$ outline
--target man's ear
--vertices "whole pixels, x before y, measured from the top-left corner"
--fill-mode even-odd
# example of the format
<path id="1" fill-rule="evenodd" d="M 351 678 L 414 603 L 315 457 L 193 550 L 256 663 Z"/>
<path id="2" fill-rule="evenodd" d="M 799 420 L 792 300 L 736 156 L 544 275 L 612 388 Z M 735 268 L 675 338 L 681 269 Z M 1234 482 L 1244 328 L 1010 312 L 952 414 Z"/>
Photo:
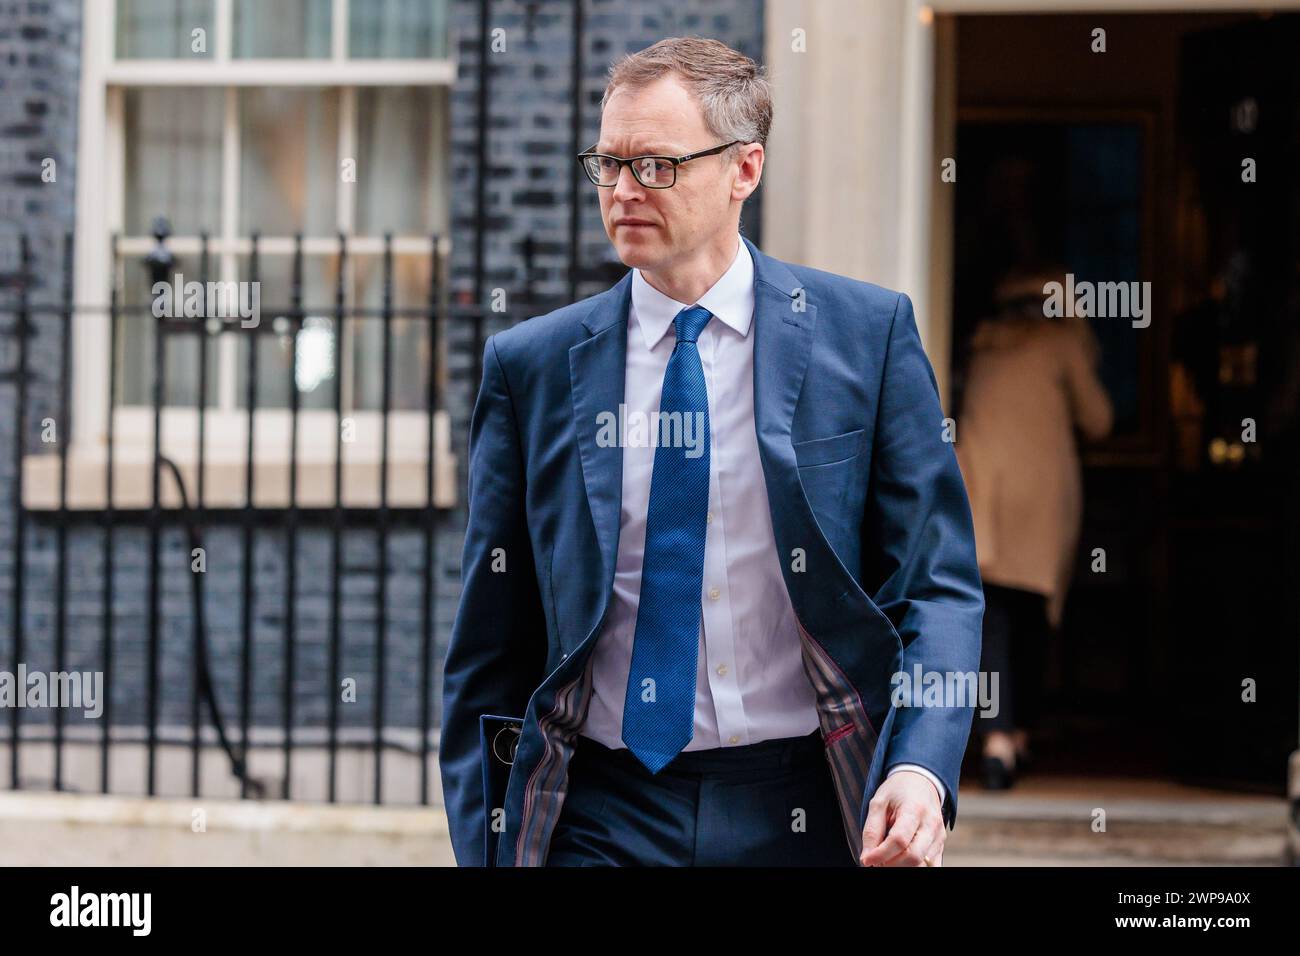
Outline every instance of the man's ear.
<path id="1" fill-rule="evenodd" d="M 757 161 L 758 167 L 753 181 L 753 185 L 745 197 L 741 199 L 742 202 L 755 192 L 761 183 L 762 168 L 765 157 L 761 152 L 755 151 L 759 157 Z M 738 170 L 742 169 L 749 160 L 748 156 L 745 161 L 738 166 Z M 740 179 L 739 175 L 732 189 L 740 185 Z"/>

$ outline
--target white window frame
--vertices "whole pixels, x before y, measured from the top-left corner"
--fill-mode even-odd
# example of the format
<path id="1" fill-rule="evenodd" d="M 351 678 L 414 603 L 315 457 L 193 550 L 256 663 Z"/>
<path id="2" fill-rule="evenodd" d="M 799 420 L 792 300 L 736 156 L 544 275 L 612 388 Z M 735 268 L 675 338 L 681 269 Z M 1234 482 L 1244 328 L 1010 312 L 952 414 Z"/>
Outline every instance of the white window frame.
<path id="1" fill-rule="evenodd" d="M 84 0 L 80 93 L 74 291 L 75 303 L 106 303 L 112 280 L 111 236 L 123 233 L 125 198 L 125 97 L 129 88 L 197 86 L 225 89 L 220 230 L 208 242 L 223 281 L 237 278 L 239 255 L 248 253 L 252 242 L 238 233 L 240 167 L 238 97 L 240 87 L 285 86 L 339 90 L 339 156 L 355 156 L 356 88 L 370 86 L 451 88 L 458 68 L 454 59 L 348 59 L 348 0 L 333 0 L 330 58 L 306 59 L 232 59 L 233 0 L 215 0 L 212 57 L 199 60 L 116 59 L 115 0 Z M 112 406 L 108 394 L 110 329 L 104 308 L 73 313 L 73 425 L 69 456 L 69 507 L 104 508 L 104 475 L 109 409 L 113 409 L 116 508 L 143 507 L 150 503 L 153 438 L 152 406 Z M 205 411 L 205 506 L 242 507 L 248 411 L 236 408 L 232 375 L 224 374 L 217 407 Z M 428 418 L 423 411 L 390 411 L 388 501 L 391 506 L 424 505 Z M 305 409 L 299 411 L 299 506 L 322 507 L 333 504 L 332 474 L 337 423 L 333 411 Z M 288 503 L 289 410 L 270 408 L 255 411 L 255 505 L 274 508 Z M 371 508 L 379 503 L 378 472 L 382 412 L 357 410 L 345 413 L 353 422 L 356 441 L 344 444 L 344 505 Z M 192 494 L 198 437 L 198 409 L 167 406 L 162 415 L 162 452 L 179 464 Z M 456 463 L 450 451 L 450 423 L 445 410 L 434 415 L 435 503 L 454 506 Z M 57 508 L 57 456 L 32 455 L 24 463 L 28 508 Z M 384 250 L 381 237 L 351 237 L 355 219 L 355 186 L 339 179 L 336 227 L 348 237 L 348 256 L 379 255 Z M 431 240 L 427 236 L 394 236 L 393 255 L 431 254 Z M 122 260 L 144 255 L 155 243 L 136 236 L 118 242 Z M 292 238 L 269 237 L 259 240 L 259 250 L 269 256 L 291 253 Z M 304 238 L 304 255 L 336 253 L 337 239 Z M 217 360 L 229 370 L 237 360 L 235 337 L 222 335 Z M 198 239 L 180 236 L 167 241 L 172 252 L 197 254 Z M 179 498 L 164 479 L 163 507 L 177 507 Z M 348 380 L 343 367 L 350 350 L 338 348 L 339 382 Z M 441 252 L 449 260 L 450 241 L 444 234 Z M 436 356 L 440 374 L 446 363 Z"/>

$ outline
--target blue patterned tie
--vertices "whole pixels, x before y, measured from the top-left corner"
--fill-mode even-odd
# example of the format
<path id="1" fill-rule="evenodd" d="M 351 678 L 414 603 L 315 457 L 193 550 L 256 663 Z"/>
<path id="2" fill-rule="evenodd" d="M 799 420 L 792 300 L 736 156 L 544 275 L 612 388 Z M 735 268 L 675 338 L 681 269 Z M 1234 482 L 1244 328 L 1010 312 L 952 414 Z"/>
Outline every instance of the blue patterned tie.
<path id="1" fill-rule="evenodd" d="M 653 432 L 660 440 L 655 452 L 634 645 L 624 708 L 622 738 L 634 755 L 655 774 L 683 749 L 693 736 L 707 510 L 710 479 L 710 439 L 707 390 L 696 341 L 712 314 L 697 306 L 684 309 L 674 318 L 677 342 L 665 371 L 660 405 L 661 427 Z M 665 413 L 680 413 L 681 430 L 671 434 L 691 437 L 689 441 L 663 443 Z"/>

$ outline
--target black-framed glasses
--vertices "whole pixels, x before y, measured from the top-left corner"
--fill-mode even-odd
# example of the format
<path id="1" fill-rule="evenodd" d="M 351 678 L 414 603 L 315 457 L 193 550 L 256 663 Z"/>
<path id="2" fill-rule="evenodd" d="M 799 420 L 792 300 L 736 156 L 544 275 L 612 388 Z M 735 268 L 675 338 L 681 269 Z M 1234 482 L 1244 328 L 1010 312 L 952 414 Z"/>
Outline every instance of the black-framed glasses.
<path id="1" fill-rule="evenodd" d="M 744 141 L 733 141 L 712 148 L 680 156 L 645 155 L 627 158 L 594 152 L 594 147 L 578 155 L 577 159 L 593 184 L 599 187 L 612 187 L 616 184 L 623 165 L 629 165 L 636 180 L 644 187 L 657 189 L 668 188 L 675 184 L 677 167 L 692 160 L 717 154 Z"/>

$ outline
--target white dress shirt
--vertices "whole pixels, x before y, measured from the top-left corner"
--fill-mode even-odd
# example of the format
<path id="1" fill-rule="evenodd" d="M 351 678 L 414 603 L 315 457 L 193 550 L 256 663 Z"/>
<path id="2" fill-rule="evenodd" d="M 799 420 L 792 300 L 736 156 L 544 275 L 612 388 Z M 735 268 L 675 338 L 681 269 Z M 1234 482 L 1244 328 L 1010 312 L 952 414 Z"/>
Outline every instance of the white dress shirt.
<path id="1" fill-rule="evenodd" d="M 637 269 L 633 271 L 628 327 L 623 417 L 639 415 L 649 422 L 659 409 L 664 373 L 676 343 L 674 320 L 681 310 L 697 304 L 713 314 L 696 341 L 708 392 L 710 489 L 704 554 L 694 731 L 685 751 L 752 744 L 769 739 L 805 736 L 819 728 L 815 693 L 804 669 L 798 628 L 778 558 L 755 428 L 753 392 L 753 347 L 754 277 L 752 256 L 737 234 L 737 249 L 730 267 L 696 303 L 680 303 L 651 286 Z M 626 747 L 620 735 L 635 632 L 655 450 L 649 427 L 640 432 L 646 440 L 624 442 L 621 523 L 610 612 L 593 651 L 593 694 L 581 733 L 611 748 Z M 888 773 L 910 768 L 930 778 L 943 801 L 943 785 L 933 773 L 916 765 L 896 764 Z"/>

